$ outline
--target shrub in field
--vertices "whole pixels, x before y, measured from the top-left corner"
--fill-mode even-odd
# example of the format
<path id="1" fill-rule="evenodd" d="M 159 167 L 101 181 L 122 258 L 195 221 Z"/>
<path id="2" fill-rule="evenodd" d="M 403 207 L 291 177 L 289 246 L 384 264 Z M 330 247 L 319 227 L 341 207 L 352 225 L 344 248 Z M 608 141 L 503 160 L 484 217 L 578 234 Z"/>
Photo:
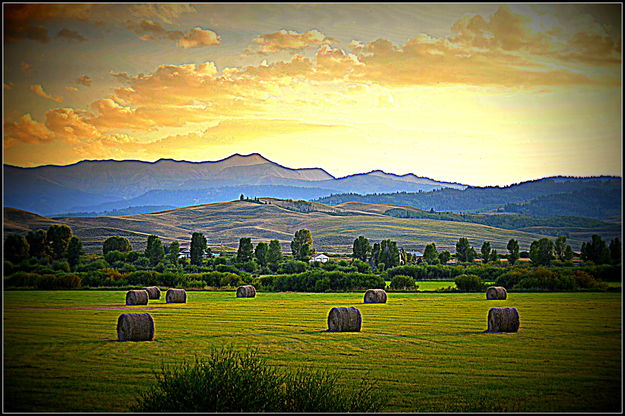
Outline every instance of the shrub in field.
<path id="1" fill-rule="evenodd" d="M 391 280 L 390 284 L 390 288 L 395 290 L 402 289 L 414 289 L 418 288 L 414 278 L 410 276 L 402 275 L 395 275 Z"/>
<path id="2" fill-rule="evenodd" d="M 286 370 L 280 371 L 272 367 L 254 350 L 239 352 L 227 347 L 212 351 L 206 359 L 196 358 L 194 363 L 184 362 L 180 366 L 168 368 L 163 366 L 160 373 L 155 374 L 156 383 L 137 397 L 137 403 L 129 410 L 139 412 L 377 412 L 384 406 L 385 400 L 373 384 L 365 379 L 355 390 L 340 386 L 337 372 L 302 370 L 298 371 Z"/>
<path id="3" fill-rule="evenodd" d="M 367 263 L 361 260 L 354 260 L 351 265 L 355 267 L 357 272 L 362 273 L 371 274 L 372 270 L 371 266 Z"/>
<path id="4" fill-rule="evenodd" d="M 70 272 L 70 266 L 68 261 L 66 260 L 54 260 L 52 266 L 52 268 L 56 271 Z"/>
<path id="5" fill-rule="evenodd" d="M 259 278 L 259 288 L 265 290 L 273 290 L 274 286 L 274 282 L 277 277 L 278 276 L 272 275 L 264 275 Z"/>
<path id="6" fill-rule="evenodd" d="M 86 272 L 95 271 L 100 269 L 107 268 L 110 266 L 105 260 L 101 259 L 88 263 L 84 264 L 80 264 L 78 267 L 78 271 L 81 272 Z"/>
<path id="7" fill-rule="evenodd" d="M 301 273 L 305 272 L 308 268 L 308 263 L 301 261 L 287 261 L 279 265 L 277 273 L 280 274 L 290 274 Z"/>
<path id="8" fill-rule="evenodd" d="M 60 274 L 56 275 L 44 275 L 40 276 L 38 283 L 38 289 L 73 289 L 81 287 L 81 278 L 74 274 Z"/>
<path id="9" fill-rule="evenodd" d="M 35 288 L 38 287 L 38 282 L 40 278 L 40 275 L 36 273 L 31 273 L 20 271 L 10 275 L 4 279 L 4 287 L 31 287 Z"/>
<path id="10" fill-rule="evenodd" d="M 108 252 L 104 255 L 104 259 L 111 265 L 114 263 L 121 261 L 126 261 L 126 257 L 127 257 L 126 253 L 121 252 L 117 250 L 113 250 Z"/>
<path id="11" fill-rule="evenodd" d="M 215 266 L 215 270 L 221 272 L 228 272 L 236 274 L 237 274 L 241 273 L 239 269 L 233 265 L 227 264 L 219 264 Z"/>
<path id="12" fill-rule="evenodd" d="M 456 287 L 461 291 L 479 291 L 483 290 L 484 286 L 479 276 L 470 274 L 463 274 L 458 276 L 454 280 Z"/>
<path id="13" fill-rule="evenodd" d="M 159 275 L 160 274 L 154 271 L 136 271 L 131 273 L 127 276 L 127 280 L 130 285 L 151 286 L 158 285 L 160 282 L 158 278 Z"/>

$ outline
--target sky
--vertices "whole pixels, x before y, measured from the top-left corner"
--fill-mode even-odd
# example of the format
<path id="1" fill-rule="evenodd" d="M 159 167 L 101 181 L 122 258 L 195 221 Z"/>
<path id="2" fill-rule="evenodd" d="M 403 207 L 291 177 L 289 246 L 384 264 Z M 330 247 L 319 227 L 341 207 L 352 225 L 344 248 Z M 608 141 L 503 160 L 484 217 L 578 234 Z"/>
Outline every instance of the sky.
<path id="1" fill-rule="evenodd" d="M 554 175 L 577 176 L 622 175 L 622 4 L 418 3 L 163 3 L 53 4 L 3 3 L 3 163 L 19 166 L 66 165 L 87 159 L 216 161 L 233 154 L 257 153 L 290 168 L 320 167 L 337 177 L 379 169 L 401 175 L 408 173 L 477 186 L 504 185 Z"/>

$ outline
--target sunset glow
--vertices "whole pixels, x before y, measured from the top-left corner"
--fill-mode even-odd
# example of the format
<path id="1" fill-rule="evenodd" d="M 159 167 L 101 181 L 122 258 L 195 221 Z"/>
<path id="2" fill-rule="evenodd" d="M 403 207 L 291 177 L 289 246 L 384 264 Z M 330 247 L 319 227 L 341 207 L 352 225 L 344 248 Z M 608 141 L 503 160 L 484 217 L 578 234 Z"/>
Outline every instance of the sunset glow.
<path id="1" fill-rule="evenodd" d="M 337 177 L 377 169 L 475 185 L 501 185 L 553 175 L 622 175 L 621 4 L 554 4 L 148 4 L 4 4 L 4 163 L 25 167 L 73 163 L 85 159 L 135 159 L 153 161 L 162 158 L 194 161 L 217 160 L 235 153 L 260 153 L 270 160 L 292 168 L 320 167 Z"/>

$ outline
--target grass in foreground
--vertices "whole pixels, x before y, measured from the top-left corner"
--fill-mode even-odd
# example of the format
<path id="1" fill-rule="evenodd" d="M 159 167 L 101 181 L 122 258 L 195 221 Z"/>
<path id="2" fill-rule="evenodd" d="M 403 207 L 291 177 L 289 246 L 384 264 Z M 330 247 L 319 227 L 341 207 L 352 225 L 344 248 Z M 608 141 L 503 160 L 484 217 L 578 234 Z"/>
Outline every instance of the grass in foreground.
<path id="1" fill-rule="evenodd" d="M 163 365 L 172 366 L 208 356 L 213 348 L 229 345 L 239 351 L 258 346 L 258 352 L 273 368 L 308 371 L 339 371 L 337 387 L 354 387 L 352 380 L 361 380 L 366 375 L 387 398 L 386 412 L 461 412 L 468 411 L 593 412 L 620 411 L 621 398 L 621 294 L 612 292 L 544 293 L 510 293 L 506 301 L 486 301 L 484 293 L 388 293 L 388 304 L 363 304 L 363 293 L 258 293 L 256 298 L 237 299 L 234 292 L 189 292 L 187 304 L 166 304 L 162 298 L 145 306 L 124 306 L 125 291 L 5 291 L 4 296 L 4 411 L 107 412 L 128 411 L 135 402 L 135 397 L 154 383 L 154 373 Z M 156 334 L 154 342 L 117 342 L 115 329 L 118 315 L 129 312 L 149 312 L 154 317 Z M 363 326 L 360 333 L 326 333 L 328 312 L 334 306 L 356 306 L 362 312 Z M 484 333 L 490 307 L 514 307 L 519 310 L 521 326 L 517 334 Z"/>

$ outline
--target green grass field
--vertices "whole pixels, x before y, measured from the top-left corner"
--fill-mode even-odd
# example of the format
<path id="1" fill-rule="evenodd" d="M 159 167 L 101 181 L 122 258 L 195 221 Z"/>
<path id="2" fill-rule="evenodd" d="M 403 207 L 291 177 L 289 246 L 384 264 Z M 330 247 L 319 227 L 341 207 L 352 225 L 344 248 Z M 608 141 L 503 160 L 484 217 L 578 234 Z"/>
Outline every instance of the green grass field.
<path id="1" fill-rule="evenodd" d="M 163 297 L 145 306 L 124 306 L 125 291 L 4 291 L 4 411 L 108 412 L 128 410 L 138 392 L 151 384 L 162 363 L 170 364 L 205 355 L 212 346 L 256 347 L 274 366 L 340 369 L 343 382 L 356 384 L 363 377 L 374 379 L 389 398 L 385 411 L 406 412 L 533 411 L 538 412 L 596 412 L 621 410 L 621 293 L 510 293 L 506 301 L 487 301 L 481 293 L 388 293 L 388 304 L 363 304 L 362 293 L 258 293 L 255 299 L 237 299 L 234 292 L 188 292 L 188 304 L 166 304 Z M 129 312 L 150 312 L 156 327 L 155 342 L 117 342 L 116 327 L 118 315 Z M 335 306 L 356 306 L 364 316 L 361 333 L 325 333 L 328 311 Z M 488 311 L 492 307 L 516 307 L 520 315 L 520 332 L 507 334 L 485 333 Z"/>

